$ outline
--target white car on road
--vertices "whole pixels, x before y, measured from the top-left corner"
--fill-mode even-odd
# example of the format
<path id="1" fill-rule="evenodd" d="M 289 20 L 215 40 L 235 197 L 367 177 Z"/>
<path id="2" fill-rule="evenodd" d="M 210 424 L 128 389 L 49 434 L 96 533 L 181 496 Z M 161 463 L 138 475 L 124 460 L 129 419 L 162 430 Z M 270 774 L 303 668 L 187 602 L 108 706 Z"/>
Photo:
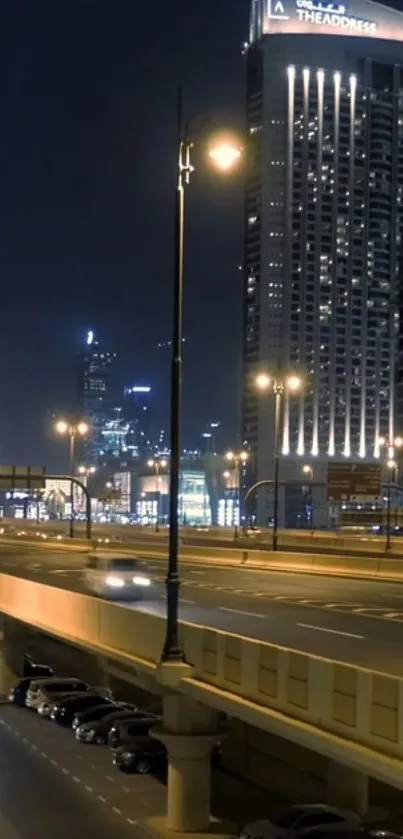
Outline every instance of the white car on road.
<path id="1" fill-rule="evenodd" d="M 281 811 L 271 820 L 265 819 L 247 824 L 241 832 L 241 839 L 295 839 L 303 831 L 321 827 L 334 831 L 358 828 L 361 824 L 361 820 L 358 815 L 324 804 L 307 804 L 305 805 L 293 805 Z"/>

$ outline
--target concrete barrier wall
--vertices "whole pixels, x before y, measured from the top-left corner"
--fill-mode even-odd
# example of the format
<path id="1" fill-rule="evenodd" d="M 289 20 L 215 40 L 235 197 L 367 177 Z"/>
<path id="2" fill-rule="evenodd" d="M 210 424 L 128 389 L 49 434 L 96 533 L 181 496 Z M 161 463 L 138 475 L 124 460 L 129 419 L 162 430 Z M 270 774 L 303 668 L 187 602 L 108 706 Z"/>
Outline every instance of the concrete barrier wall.
<path id="1" fill-rule="evenodd" d="M 180 628 L 187 662 L 193 666 L 193 673 L 184 674 L 178 688 L 246 723 L 276 734 L 332 758 L 336 756 L 363 768 L 379 779 L 403 788 L 403 680 L 327 660 L 255 640 L 184 622 Z M 124 663 L 149 676 L 155 677 L 165 634 L 165 622 L 163 618 L 98 599 L 6 575 L 0 574 L 0 611 L 67 641 Z"/>

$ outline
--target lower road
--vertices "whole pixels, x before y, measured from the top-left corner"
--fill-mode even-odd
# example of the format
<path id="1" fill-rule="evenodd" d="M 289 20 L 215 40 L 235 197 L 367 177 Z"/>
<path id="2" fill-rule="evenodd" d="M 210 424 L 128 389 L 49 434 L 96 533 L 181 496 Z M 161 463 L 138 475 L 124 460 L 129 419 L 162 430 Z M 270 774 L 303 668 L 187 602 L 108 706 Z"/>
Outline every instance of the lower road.
<path id="1" fill-rule="evenodd" d="M 126 775 L 113 768 L 111 752 L 108 747 L 86 746 L 76 742 L 71 731 L 56 726 L 27 711 L 6 705 L 0 705 L 0 836 L 4 839 L 71 839 L 75 836 L 84 839 L 146 839 L 144 832 L 136 828 L 139 820 L 166 813 L 166 787 L 163 779 L 147 775 Z M 212 809 L 215 816 L 233 824 L 238 828 L 251 819 L 264 816 L 281 802 L 278 798 L 222 771 L 213 772 L 212 787 Z"/>
<path id="2" fill-rule="evenodd" d="M 403 585 L 311 575 L 249 570 L 238 568 L 225 569 L 194 564 L 182 564 L 181 615 L 182 620 L 208 625 L 307 652 L 397 675 L 403 676 Z M 71 554 L 61 551 L 50 555 L 38 550 L 7 546 L 0 548 L 0 571 L 80 592 L 86 592 L 83 570 L 71 567 Z M 163 615 L 165 611 L 164 570 L 161 560 L 147 562 L 155 581 L 153 598 L 128 607 Z"/>

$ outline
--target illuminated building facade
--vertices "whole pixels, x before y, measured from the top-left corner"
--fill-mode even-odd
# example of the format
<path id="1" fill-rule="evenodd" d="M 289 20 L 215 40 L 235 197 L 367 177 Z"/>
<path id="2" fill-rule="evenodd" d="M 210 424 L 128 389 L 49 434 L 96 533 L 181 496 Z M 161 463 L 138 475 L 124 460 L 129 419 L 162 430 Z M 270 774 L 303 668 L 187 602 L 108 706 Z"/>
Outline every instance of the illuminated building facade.
<path id="1" fill-rule="evenodd" d="M 249 156 L 246 202 L 244 341 L 245 386 L 243 410 L 243 437 L 256 455 L 256 478 L 271 477 L 273 466 L 274 399 L 257 394 L 254 383 L 257 371 L 295 370 L 305 378 L 303 394 L 284 398 L 281 476 L 286 481 L 300 479 L 302 464 L 311 462 L 317 481 L 325 480 L 327 459 L 357 458 L 372 460 L 380 457 L 380 437 L 393 438 L 398 409 L 397 392 L 402 261 L 403 205 L 403 14 L 367 0 L 357 0 L 347 6 L 313 0 L 252 0 L 250 42 L 247 47 Z M 283 509 L 289 506 L 284 492 Z"/>
<path id="2" fill-rule="evenodd" d="M 98 343 L 93 332 L 88 332 L 85 349 L 78 355 L 78 400 L 81 417 L 90 424 L 91 432 L 84 441 L 85 458 L 88 463 L 98 463 L 105 447 L 104 431 L 108 424 L 115 419 L 114 409 L 116 402 L 116 378 L 117 354 L 107 351 Z"/>

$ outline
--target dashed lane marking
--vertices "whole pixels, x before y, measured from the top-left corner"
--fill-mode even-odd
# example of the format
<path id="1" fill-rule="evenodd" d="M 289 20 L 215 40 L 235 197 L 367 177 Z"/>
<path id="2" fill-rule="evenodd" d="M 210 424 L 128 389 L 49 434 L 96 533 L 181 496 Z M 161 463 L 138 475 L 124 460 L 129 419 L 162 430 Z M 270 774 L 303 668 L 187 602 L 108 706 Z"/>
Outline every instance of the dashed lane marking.
<path id="1" fill-rule="evenodd" d="M 244 611 L 233 609 L 226 607 L 219 607 L 219 610 L 222 611 L 248 617 L 255 617 L 261 619 L 266 619 L 267 616 L 262 614 Z"/>
<path id="2" fill-rule="evenodd" d="M 359 640 L 364 640 L 365 636 L 355 634 L 332 629 L 326 627 L 318 626 L 302 623 L 297 623 L 298 628 L 299 627 L 322 632 L 330 634 L 339 635 L 345 637 L 353 638 Z"/>
<path id="3" fill-rule="evenodd" d="M 101 795 L 97 795 L 98 800 L 103 803 L 105 804 L 106 803 L 106 799 Z"/>
<path id="4" fill-rule="evenodd" d="M 90 793 L 93 793 L 93 788 L 91 786 L 87 785 L 86 784 L 85 789 L 86 791 Z"/>

